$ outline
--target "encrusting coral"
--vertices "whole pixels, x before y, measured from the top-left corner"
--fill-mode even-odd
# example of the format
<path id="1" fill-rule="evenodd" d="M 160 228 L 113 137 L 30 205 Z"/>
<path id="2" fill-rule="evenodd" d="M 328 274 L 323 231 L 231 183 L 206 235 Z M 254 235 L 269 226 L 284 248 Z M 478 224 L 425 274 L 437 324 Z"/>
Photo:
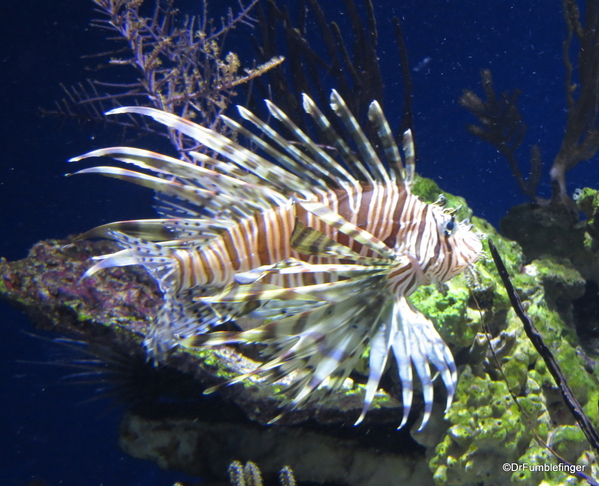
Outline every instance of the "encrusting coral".
<path id="1" fill-rule="evenodd" d="M 574 422 L 557 392 L 555 384 L 544 362 L 525 335 L 520 321 L 510 309 L 501 321 L 502 332 L 491 342 L 502 371 L 499 373 L 487 346 L 484 360 L 465 365 L 460 376 L 456 402 L 445 417 L 451 424 L 445 437 L 436 447 L 431 463 L 436 484 L 471 484 L 498 485 L 510 482 L 525 484 L 561 484 L 573 481 L 574 467 L 591 477 L 597 477 L 596 454 Z M 571 302 L 584 292 L 584 281 L 569 263 L 560 264 L 550 258 L 532 261 L 515 278 L 515 286 L 534 322 L 562 368 L 575 397 L 581 402 L 587 415 L 596 423 L 598 418 L 599 383 L 595 375 L 588 371 L 588 358 L 580 347 L 573 322 Z M 547 446 L 573 465 L 569 470 L 555 458 Z M 500 313 L 507 303 L 499 295 L 493 313 Z M 547 464 L 549 469 L 534 472 L 530 467 Z M 503 248 L 502 255 L 514 255 Z M 499 286 L 497 290 L 500 295 L 504 290 Z M 483 347 L 486 339 L 481 336 Z"/>

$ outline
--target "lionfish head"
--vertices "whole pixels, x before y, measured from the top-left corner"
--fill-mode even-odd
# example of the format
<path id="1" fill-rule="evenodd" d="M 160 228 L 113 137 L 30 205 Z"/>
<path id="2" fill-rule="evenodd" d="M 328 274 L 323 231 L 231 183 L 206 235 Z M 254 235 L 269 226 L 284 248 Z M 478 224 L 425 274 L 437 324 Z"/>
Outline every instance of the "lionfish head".
<path id="1" fill-rule="evenodd" d="M 468 267 L 474 265 L 483 253 L 483 249 L 480 236 L 470 222 L 466 220 L 457 222 L 452 214 L 442 231 L 447 244 L 447 253 L 446 258 L 448 259 L 447 272 L 440 281 L 444 282 L 461 273 Z"/>

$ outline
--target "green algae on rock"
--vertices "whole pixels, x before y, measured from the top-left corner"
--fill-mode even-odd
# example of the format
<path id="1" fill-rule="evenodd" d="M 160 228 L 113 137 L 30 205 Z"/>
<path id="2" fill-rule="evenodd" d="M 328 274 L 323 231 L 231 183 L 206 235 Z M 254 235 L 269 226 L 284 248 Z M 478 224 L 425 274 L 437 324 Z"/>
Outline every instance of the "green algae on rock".
<path id="1" fill-rule="evenodd" d="M 488 350 L 483 362 L 470 362 L 462 369 L 454 404 L 446 416 L 451 425 L 431 457 L 430 464 L 436 485 L 499 485 L 513 482 L 523 484 L 564 484 L 578 481 L 563 470 L 538 473 L 525 470 L 517 470 L 510 474 L 502 472 L 503 464 L 557 464 L 557 459 L 537 442 L 535 434 L 559 453 L 559 449 L 570 451 L 566 459 L 574 464 L 585 465 L 587 475 L 596 476 L 598 471 L 595 454 L 578 428 L 558 395 L 553 379 L 526 336 L 513 311 L 509 309 L 500 327 L 504 331 L 492 340 L 503 372 L 513 394 L 518 397 L 519 407 L 513 400 L 502 375 L 498 371 Z M 579 296 L 584 286 L 584 280 L 567 260 L 559 262 L 552 258 L 532 261 L 512 280 L 530 315 L 560 364 L 575 394 L 593 421 L 597 424 L 597 395 L 599 384 L 596 376 L 586 370 L 587 361 L 580 348 L 571 317 L 571 300 Z M 503 301 L 497 298 L 496 305 Z"/>

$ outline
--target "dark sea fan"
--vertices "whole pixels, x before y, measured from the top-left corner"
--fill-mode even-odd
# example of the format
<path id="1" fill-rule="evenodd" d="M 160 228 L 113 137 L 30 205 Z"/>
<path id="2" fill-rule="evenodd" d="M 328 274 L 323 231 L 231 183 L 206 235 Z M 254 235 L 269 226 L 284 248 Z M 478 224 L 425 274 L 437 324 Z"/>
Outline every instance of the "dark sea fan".
<path id="1" fill-rule="evenodd" d="M 67 385 L 85 385 L 93 388 L 93 393 L 88 400 L 98 400 L 106 398 L 112 400 L 113 404 L 140 411 L 158 410 L 162 405 L 169 405 L 172 412 L 176 406 L 191 403 L 197 409 L 202 398 L 204 387 L 194 378 L 170 367 L 157 367 L 148 362 L 143 352 L 131 353 L 130 349 L 121 349 L 117 347 L 97 343 L 80 341 L 66 338 L 49 339 L 36 335 L 32 336 L 38 339 L 43 339 L 57 347 L 58 355 L 38 364 L 45 366 L 49 365 L 64 368 L 66 373 L 59 383 Z"/>

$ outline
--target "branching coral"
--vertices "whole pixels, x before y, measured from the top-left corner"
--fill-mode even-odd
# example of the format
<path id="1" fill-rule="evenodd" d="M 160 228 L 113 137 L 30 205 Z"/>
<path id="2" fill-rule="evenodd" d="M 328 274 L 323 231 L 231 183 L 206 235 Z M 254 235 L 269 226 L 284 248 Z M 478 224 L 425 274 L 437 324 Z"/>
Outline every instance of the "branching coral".
<path id="1" fill-rule="evenodd" d="M 596 34 L 599 30 L 599 0 L 586 0 L 585 23 L 581 22 L 579 9 L 576 0 L 564 0 L 563 5 L 568 34 L 564 46 L 564 60 L 566 68 L 566 93 L 568 114 L 566 128 L 563 140 L 550 172 L 553 185 L 553 198 L 568 206 L 572 206 L 572 201 L 566 190 L 565 173 L 581 161 L 591 159 L 599 149 L 599 45 Z M 579 42 L 578 59 L 576 65 L 578 84 L 573 83 L 575 68 L 571 60 L 571 45 L 574 37 Z"/>
<path id="2" fill-rule="evenodd" d="M 173 0 L 156 0 L 152 8 L 142 0 L 94 0 L 100 18 L 92 21 L 93 26 L 105 30 L 118 45 L 115 49 L 91 57 L 109 58 L 109 65 L 133 68 L 133 76 L 129 75 L 130 81 L 118 83 L 95 80 L 66 89 L 67 98 L 57 103 L 55 113 L 81 121 L 103 119 L 104 111 L 124 103 L 150 106 L 190 119 L 198 119 L 202 125 L 220 130 L 220 116 L 236 94 L 237 87 L 254 79 L 283 61 L 282 57 L 272 57 L 259 66 L 243 71 L 238 56 L 232 52 L 225 53 L 224 44 L 226 36 L 231 30 L 241 25 L 252 25 L 254 20 L 249 14 L 259 0 L 253 0 L 246 5 L 241 3 L 237 15 L 230 12 L 220 28 L 216 27 L 208 14 L 207 0 L 203 1 L 203 15 L 185 17 L 175 8 Z M 179 151 L 184 150 L 184 141 L 175 134 L 170 134 L 171 141 Z M 131 119 L 124 125 L 145 129 Z"/>
<path id="3" fill-rule="evenodd" d="M 282 3 L 275 0 L 269 0 L 258 6 L 257 12 L 260 28 L 256 30 L 255 41 L 260 60 L 264 62 L 281 54 L 283 48 L 289 73 L 274 69 L 256 83 L 261 98 L 267 97 L 276 102 L 278 106 L 291 115 L 295 123 L 302 128 L 306 128 L 305 120 L 301 116 L 301 93 L 307 93 L 327 111 L 330 81 L 334 80 L 334 86 L 346 101 L 352 113 L 361 121 L 365 118 L 370 103 L 375 99 L 383 105 L 384 83 L 379 62 L 377 24 L 372 0 L 363 0 L 361 10 L 359 3 L 353 0 L 346 0 L 344 14 L 349 20 L 352 29 L 344 32 L 337 22 L 326 17 L 320 2 L 316 0 L 298 2 L 299 14 L 294 16 Z M 399 21 L 395 17 L 396 39 L 399 50 L 402 80 L 404 85 L 404 109 L 403 118 L 395 131 L 398 137 L 402 136 L 405 130 L 412 127 L 412 93 L 409 64 Z M 265 79 L 269 79 L 268 89 L 263 83 Z M 285 39 L 284 43 L 279 42 L 281 38 Z"/>
<path id="4" fill-rule="evenodd" d="M 567 28 L 567 35 L 564 45 L 564 61 L 566 69 L 566 80 L 567 120 L 563 139 L 550 171 L 552 186 L 552 206 L 565 208 L 574 215 L 578 215 L 578 209 L 566 189 L 565 174 L 580 162 L 594 156 L 599 149 L 599 44 L 596 39 L 599 28 L 599 0 L 586 0 L 583 24 L 576 0 L 563 0 L 564 17 Z M 542 204 L 547 203 L 536 196 L 536 189 L 540 176 L 540 153 L 536 146 L 532 146 L 531 173 L 527 180 L 523 179 L 514 153 L 520 145 L 525 131 L 525 126 L 516 106 L 517 92 L 511 94 L 505 93 L 498 100 L 493 89 L 490 71 L 484 70 L 482 74 L 483 87 L 487 98 L 484 102 L 472 91 L 466 90 L 459 102 L 478 118 L 479 124 L 469 126 L 470 132 L 495 146 L 500 153 L 506 157 L 521 189 L 535 201 Z M 571 59 L 573 39 L 578 42 L 577 60 L 574 64 Z"/>
<path id="5" fill-rule="evenodd" d="M 526 126 L 516 104 L 520 92 L 517 90 L 511 93 L 505 92 L 498 97 L 494 89 L 491 72 L 485 69 L 481 73 L 482 84 L 486 97 L 485 101 L 481 100 L 475 93 L 469 90 L 465 90 L 460 100 L 461 105 L 468 109 L 478 119 L 479 124 L 471 124 L 467 126 L 468 131 L 472 134 L 493 145 L 507 160 L 521 190 L 535 201 L 536 197 L 536 190 L 541 174 L 541 159 L 538 147 L 534 144 L 531 149 L 531 172 L 526 180 L 519 169 L 516 152 L 521 145 L 526 132 Z"/>

